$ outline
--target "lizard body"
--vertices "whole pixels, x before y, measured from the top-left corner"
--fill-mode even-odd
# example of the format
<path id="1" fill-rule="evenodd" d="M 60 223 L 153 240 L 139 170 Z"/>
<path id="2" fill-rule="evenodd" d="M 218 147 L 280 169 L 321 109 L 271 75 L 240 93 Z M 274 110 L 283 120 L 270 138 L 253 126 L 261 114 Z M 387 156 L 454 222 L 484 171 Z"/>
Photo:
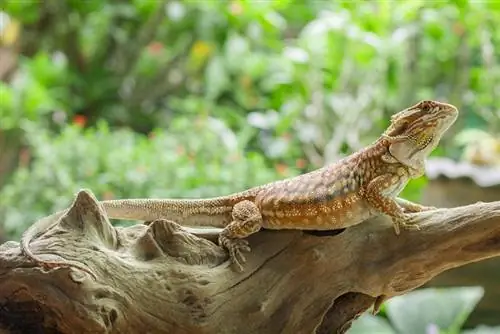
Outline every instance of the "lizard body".
<path id="1" fill-rule="evenodd" d="M 129 199 L 100 201 L 109 218 L 151 221 L 162 218 L 172 220 L 184 226 L 210 226 L 223 228 L 219 236 L 219 244 L 228 250 L 231 260 L 241 269 L 245 259 L 243 252 L 251 250 L 245 238 L 263 228 L 268 229 L 331 230 L 344 228 L 358 224 L 376 215 L 385 214 L 392 218 L 396 235 L 400 233 L 400 229 L 418 229 L 411 221 L 409 213 L 432 209 L 397 197 L 409 180 L 424 175 L 424 160 L 437 145 L 442 136 L 458 117 L 458 109 L 449 104 L 425 100 L 392 116 L 390 125 L 380 138 L 367 147 L 341 160 L 311 172 L 287 179 L 273 182 L 229 195 L 206 199 Z M 29 243 L 36 233 L 27 231 L 21 246 L 28 256 L 36 259 L 29 249 Z"/>

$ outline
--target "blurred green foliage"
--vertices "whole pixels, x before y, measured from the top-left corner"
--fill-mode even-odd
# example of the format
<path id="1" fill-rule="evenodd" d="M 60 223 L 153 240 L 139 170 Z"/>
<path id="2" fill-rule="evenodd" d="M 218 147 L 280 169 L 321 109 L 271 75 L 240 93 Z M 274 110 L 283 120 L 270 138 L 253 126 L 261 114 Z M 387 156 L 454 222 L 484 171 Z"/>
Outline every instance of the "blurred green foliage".
<path id="1" fill-rule="evenodd" d="M 0 214 L 10 237 L 15 237 L 37 218 L 66 205 L 78 188 L 88 187 L 100 198 L 154 196 L 206 196 L 219 195 L 317 168 L 364 146 L 377 137 L 386 125 L 391 114 L 424 98 L 448 101 L 458 106 L 463 114 L 435 154 L 457 157 L 462 153 L 449 139 L 463 127 L 480 126 L 492 132 L 500 132 L 500 108 L 495 98 L 500 80 L 499 50 L 500 40 L 500 6 L 494 2 L 456 1 L 443 2 L 401 1 L 396 4 L 388 1 L 158 1 L 63 1 L 42 1 L 7 1 L 3 8 L 11 24 L 20 23 L 20 35 L 9 46 L 18 55 L 16 71 L 0 82 L 0 168 L 8 177 L 0 191 Z M 409 184 L 403 196 L 415 200 L 427 180 L 423 178 Z M 8 169 L 14 158 L 18 167 Z"/>
<path id="2" fill-rule="evenodd" d="M 262 154 L 243 153 L 244 141 L 243 136 L 237 137 L 223 123 L 213 117 L 191 123 L 180 117 L 172 122 L 168 129 L 168 135 L 163 131 L 156 131 L 147 136 L 124 130 L 111 131 L 105 122 L 99 122 L 95 128 L 84 129 L 76 125 L 65 127 L 57 137 L 42 129 L 27 129 L 33 162 L 28 166 L 19 168 L 10 181 L 2 190 L 2 204 L 13 209 L 5 211 L 5 228 L 8 233 L 16 234 L 20 232 L 19 222 L 34 221 L 50 212 L 61 210 L 69 205 L 77 189 L 88 188 L 105 199 L 143 197 L 177 197 L 192 198 L 213 196 L 238 190 L 243 190 L 255 184 L 270 182 L 279 177 L 289 177 L 297 173 L 293 168 L 282 168 L 278 172 L 268 167 Z"/>
<path id="3" fill-rule="evenodd" d="M 367 313 L 363 314 L 358 320 L 354 321 L 348 334 L 364 334 L 368 333 L 387 334 L 419 334 L 423 333 L 456 334 L 491 334 L 500 332 L 500 327 L 479 326 L 473 329 L 462 329 L 465 322 L 483 296 L 485 290 L 481 287 L 456 287 L 452 288 L 430 288 L 422 289 L 389 299 L 383 306 L 378 317 Z"/>

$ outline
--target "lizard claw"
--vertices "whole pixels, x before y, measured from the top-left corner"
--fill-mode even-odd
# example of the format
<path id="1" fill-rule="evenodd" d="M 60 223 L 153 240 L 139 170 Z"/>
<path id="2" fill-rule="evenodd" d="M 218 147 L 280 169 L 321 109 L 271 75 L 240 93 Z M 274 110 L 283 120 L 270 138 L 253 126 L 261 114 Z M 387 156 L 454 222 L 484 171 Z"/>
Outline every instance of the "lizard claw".
<path id="1" fill-rule="evenodd" d="M 250 252 L 251 249 L 247 240 L 241 239 L 232 239 L 221 235 L 219 238 L 219 244 L 228 250 L 231 262 L 235 264 L 240 272 L 243 271 L 243 265 L 246 261 L 246 257 L 244 256 L 243 252 Z"/>
<path id="2" fill-rule="evenodd" d="M 420 230 L 420 227 L 415 223 L 413 218 L 409 216 L 404 216 L 406 217 L 395 219 L 393 222 L 395 232 L 396 236 L 400 234 L 400 228 L 407 230 L 411 230 L 415 231 L 416 230 Z"/>

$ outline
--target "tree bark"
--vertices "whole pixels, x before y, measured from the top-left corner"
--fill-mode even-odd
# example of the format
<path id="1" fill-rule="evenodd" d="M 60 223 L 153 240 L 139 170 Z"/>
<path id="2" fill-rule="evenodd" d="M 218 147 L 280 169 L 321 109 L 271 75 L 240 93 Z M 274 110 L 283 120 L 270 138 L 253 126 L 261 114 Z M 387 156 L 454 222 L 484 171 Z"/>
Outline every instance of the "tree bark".
<path id="1" fill-rule="evenodd" d="M 54 225 L 31 242 L 31 249 L 45 259 L 71 261 L 87 266 L 98 279 L 76 269 L 62 267 L 46 271 L 27 259 L 21 252 L 18 243 L 10 241 L 0 246 L 0 326 L 13 332 L 80 333 L 343 333 L 360 314 L 369 309 L 379 296 L 393 297 L 413 290 L 440 273 L 452 268 L 500 255 L 500 202 L 482 203 L 450 209 L 441 209 L 415 214 L 420 230 L 403 230 L 399 236 L 395 235 L 390 221 L 385 215 L 330 235 L 322 236 L 307 234 L 301 231 L 262 231 L 248 238 L 252 249 L 243 272 L 237 272 L 229 266 L 226 252 L 213 243 L 216 233 L 210 230 L 188 230 L 169 220 L 158 220 L 149 225 L 139 224 L 128 227 L 113 227 L 91 192 L 82 189 L 64 215 L 54 218 Z"/>

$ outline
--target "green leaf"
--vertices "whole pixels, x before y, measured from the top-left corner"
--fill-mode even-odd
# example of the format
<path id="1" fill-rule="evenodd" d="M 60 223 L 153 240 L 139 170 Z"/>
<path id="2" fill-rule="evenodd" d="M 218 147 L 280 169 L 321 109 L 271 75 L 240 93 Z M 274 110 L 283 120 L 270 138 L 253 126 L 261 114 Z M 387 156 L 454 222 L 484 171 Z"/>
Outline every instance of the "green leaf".
<path id="1" fill-rule="evenodd" d="M 225 58 L 224 60 L 228 68 L 232 71 L 236 71 L 241 69 L 242 60 L 246 58 L 250 53 L 250 46 L 247 39 L 239 34 L 233 33 L 229 37 L 225 44 Z"/>
<path id="2" fill-rule="evenodd" d="M 29 72 L 31 76 L 43 86 L 52 86 L 64 83 L 63 80 L 67 80 L 67 73 L 65 72 L 66 62 L 64 55 L 59 55 L 51 58 L 46 52 L 40 52 L 32 58 L 24 62 L 25 70 Z"/>
<path id="3" fill-rule="evenodd" d="M 461 334 L 496 334 L 500 333 L 500 326 L 494 327 L 486 326 L 482 325 L 473 329 L 467 330 L 462 331 Z"/>
<path id="4" fill-rule="evenodd" d="M 82 14 L 87 14 L 91 13 L 100 9 L 105 5 L 105 1 L 101 0 L 87 0 L 83 1 L 79 0 L 69 0 L 68 3 L 72 9 Z"/>
<path id="5" fill-rule="evenodd" d="M 0 129 L 6 130 L 15 127 L 17 122 L 14 118 L 15 117 L 14 112 L 14 94 L 13 90 L 4 83 L 0 81 Z"/>
<path id="6" fill-rule="evenodd" d="M 467 0 L 453 0 L 452 3 L 456 4 L 454 5 L 461 9 L 465 9 L 469 7 L 469 1 Z"/>
<path id="7" fill-rule="evenodd" d="M 423 189 L 427 186 L 428 182 L 428 178 L 424 176 L 421 177 L 416 179 L 414 179 L 410 180 L 407 185 L 401 193 L 401 197 L 402 197 L 411 201 L 415 201 L 418 202 L 421 198 L 422 193 Z"/>
<path id="8" fill-rule="evenodd" d="M 434 325 L 445 331 L 457 332 L 462 326 L 468 317 L 484 294 L 484 289 L 481 287 L 459 287 L 457 288 L 433 288 L 417 290 L 409 294 L 396 297 L 387 301 L 387 314 L 390 321 L 399 333 L 412 334 L 418 334 L 425 333 L 428 327 Z"/>
<path id="9" fill-rule="evenodd" d="M 31 81 L 29 85 L 26 88 L 23 103 L 23 111 L 29 119 L 35 119 L 41 111 L 43 113 L 48 112 L 52 109 L 56 108 L 56 105 L 46 88 L 35 81 Z"/>
<path id="10" fill-rule="evenodd" d="M 366 334 L 370 333 L 383 334 L 396 334 L 396 332 L 384 318 L 365 313 L 361 317 L 354 321 L 351 327 L 347 332 L 347 334 Z"/>
<path id="11" fill-rule="evenodd" d="M 23 23 L 27 24 L 31 24 L 36 22 L 39 18 L 39 10 L 42 2 L 38 0 L 25 0 L 21 1 L 17 0 L 8 1 L 2 6 L 8 15 L 13 17 Z"/>
<path id="12" fill-rule="evenodd" d="M 132 2 L 136 8 L 137 12 L 142 15 L 145 16 L 149 15 L 154 11 L 158 8 L 157 7 L 162 3 L 160 1 L 142 0 L 133 0 Z M 180 4 L 179 2 L 179 6 L 182 6 L 181 2 Z"/>
<path id="13" fill-rule="evenodd" d="M 430 35 L 431 36 L 435 39 L 437 40 L 441 40 L 442 39 L 444 35 L 444 31 L 443 26 L 439 23 L 441 22 L 431 22 L 427 24 L 425 28 L 426 30 L 426 34 Z"/>
<path id="14" fill-rule="evenodd" d="M 248 74 L 253 78 L 255 79 L 264 76 L 268 67 L 268 57 L 261 56 L 256 54 L 250 54 L 245 60 L 245 65 L 244 72 Z"/>
<path id="15" fill-rule="evenodd" d="M 221 56 L 214 56 L 211 60 L 206 70 L 205 87 L 206 85 L 206 97 L 211 100 L 215 100 L 225 89 L 229 87 L 230 84 L 228 76 L 223 60 Z"/>

